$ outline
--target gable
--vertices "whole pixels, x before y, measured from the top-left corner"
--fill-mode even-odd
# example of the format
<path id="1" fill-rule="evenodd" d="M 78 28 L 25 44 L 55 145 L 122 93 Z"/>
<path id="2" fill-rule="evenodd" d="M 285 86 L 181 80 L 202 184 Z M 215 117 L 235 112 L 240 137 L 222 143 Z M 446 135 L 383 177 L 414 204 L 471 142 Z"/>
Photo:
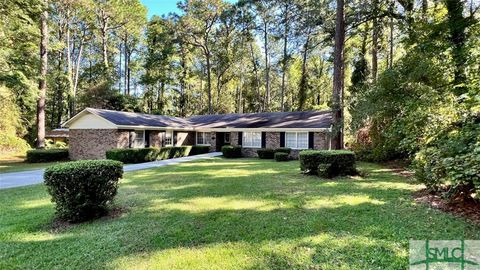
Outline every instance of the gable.
<path id="1" fill-rule="evenodd" d="M 117 126 L 99 116 L 95 115 L 91 113 L 85 113 L 72 121 L 69 125 L 68 127 L 71 129 L 115 129 L 118 127 Z"/>

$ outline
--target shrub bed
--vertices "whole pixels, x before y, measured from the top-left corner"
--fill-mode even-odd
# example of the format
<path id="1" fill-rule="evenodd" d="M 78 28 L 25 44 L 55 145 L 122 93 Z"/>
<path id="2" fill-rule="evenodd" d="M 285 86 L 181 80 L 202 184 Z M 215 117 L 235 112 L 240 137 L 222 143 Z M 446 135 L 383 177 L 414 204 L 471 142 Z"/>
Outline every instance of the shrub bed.
<path id="1" fill-rule="evenodd" d="M 289 154 L 282 152 L 275 152 L 274 154 L 274 158 L 277 162 L 288 161 L 289 159 Z"/>
<path id="2" fill-rule="evenodd" d="M 195 155 L 203 154 L 211 152 L 210 151 L 210 146 L 196 145 L 194 146 L 192 146 L 192 147 L 189 154 L 190 156 Z"/>
<path id="3" fill-rule="evenodd" d="M 357 173 L 355 165 L 355 155 L 352 151 L 344 150 L 307 150 L 299 152 L 300 167 L 303 172 L 309 174 L 320 174 L 325 177 L 324 175 L 328 175 L 328 177 L 333 177 L 339 175 L 351 175 Z"/>
<path id="4" fill-rule="evenodd" d="M 44 181 L 47 187 L 47 191 L 52 197 L 52 201 L 56 204 L 55 208 L 58 216 L 62 219 L 73 222 L 79 222 L 95 218 L 105 214 L 109 205 L 117 193 L 118 183 L 123 174 L 123 165 L 121 162 L 112 160 L 83 160 L 54 165 L 46 168 L 44 175 Z"/>
<path id="5" fill-rule="evenodd" d="M 106 158 L 108 159 L 120 161 L 124 163 L 140 163 L 145 162 L 152 161 L 156 160 L 159 153 L 159 148 L 121 148 L 113 149 L 106 151 Z"/>
<path id="6" fill-rule="evenodd" d="M 277 148 L 276 147 L 275 152 L 280 152 L 285 153 L 289 155 L 291 152 L 291 148 L 283 147 L 279 147 L 281 148 Z"/>
<path id="7" fill-rule="evenodd" d="M 242 155 L 242 151 L 241 153 L 242 148 L 241 146 L 237 146 L 225 145 L 226 146 L 222 146 L 221 150 L 225 158 L 240 158 Z"/>
<path id="8" fill-rule="evenodd" d="M 37 149 L 33 150 L 28 150 L 27 153 L 26 157 L 26 161 L 30 163 L 48 162 L 59 161 L 68 160 L 68 149 Z"/>
<path id="9" fill-rule="evenodd" d="M 259 158 L 262 159 L 272 159 L 274 158 L 275 150 L 273 149 L 268 148 L 264 148 L 262 149 L 258 149 L 257 152 Z"/>

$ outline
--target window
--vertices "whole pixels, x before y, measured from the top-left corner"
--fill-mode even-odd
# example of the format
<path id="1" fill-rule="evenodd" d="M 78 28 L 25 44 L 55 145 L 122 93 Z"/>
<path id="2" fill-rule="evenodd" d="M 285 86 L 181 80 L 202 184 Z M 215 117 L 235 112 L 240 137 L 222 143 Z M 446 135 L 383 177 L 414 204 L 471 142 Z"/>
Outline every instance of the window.
<path id="1" fill-rule="evenodd" d="M 224 138 L 224 143 L 230 143 L 230 133 L 225 133 Z"/>
<path id="2" fill-rule="evenodd" d="M 308 149 L 308 132 L 286 132 L 285 135 L 285 146 L 289 148 L 296 149 Z"/>
<path id="3" fill-rule="evenodd" d="M 166 130 L 165 137 L 165 145 L 173 145 L 173 131 L 171 130 Z"/>
<path id="4" fill-rule="evenodd" d="M 197 132 L 197 140 L 196 144 L 199 145 L 207 145 L 208 143 L 208 137 L 209 133 L 207 132 Z"/>
<path id="5" fill-rule="evenodd" d="M 135 132 L 134 130 L 134 135 L 132 145 L 133 148 L 143 148 L 145 145 L 145 134 L 143 130 L 136 130 Z"/>
<path id="6" fill-rule="evenodd" d="M 243 147 L 260 148 L 261 148 L 261 132 L 243 132 L 243 136 L 242 145 Z"/>

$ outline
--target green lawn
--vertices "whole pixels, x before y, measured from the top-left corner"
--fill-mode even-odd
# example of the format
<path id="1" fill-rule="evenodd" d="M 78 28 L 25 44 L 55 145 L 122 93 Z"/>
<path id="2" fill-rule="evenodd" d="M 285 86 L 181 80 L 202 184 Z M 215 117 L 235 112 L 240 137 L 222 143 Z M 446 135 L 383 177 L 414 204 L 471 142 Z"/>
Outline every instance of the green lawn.
<path id="1" fill-rule="evenodd" d="M 46 168 L 46 167 L 56 163 L 57 162 L 39 163 L 29 163 L 25 162 L 25 154 L 10 154 L 12 155 L 8 155 L 0 156 L 0 173 L 16 172 L 23 171 L 33 170 Z"/>
<path id="2" fill-rule="evenodd" d="M 103 219 L 58 230 L 50 229 L 55 212 L 43 185 L 0 191 L 0 269 L 266 269 L 406 269 L 408 264 L 408 239 L 480 239 L 480 228 L 453 216 L 413 203 L 411 193 L 422 187 L 378 165 L 362 163 L 359 167 L 370 174 L 363 178 L 345 178 L 328 181 L 300 174 L 297 161 L 282 163 L 252 159 L 226 160 L 218 158 L 147 170 L 127 173 L 121 183 L 116 204 L 127 208 L 127 212 L 116 218 Z"/>

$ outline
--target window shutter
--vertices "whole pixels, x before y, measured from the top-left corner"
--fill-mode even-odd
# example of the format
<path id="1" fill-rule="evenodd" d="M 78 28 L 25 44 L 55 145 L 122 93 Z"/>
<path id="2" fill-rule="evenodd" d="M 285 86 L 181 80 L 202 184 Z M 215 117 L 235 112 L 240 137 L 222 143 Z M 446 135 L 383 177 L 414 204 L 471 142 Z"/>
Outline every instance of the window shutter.
<path id="1" fill-rule="evenodd" d="M 161 131 L 159 134 L 160 139 L 160 143 L 161 147 L 164 147 L 165 145 L 166 133 L 165 131 Z"/>
<path id="2" fill-rule="evenodd" d="M 280 147 L 285 147 L 285 132 L 280 132 Z"/>
<path id="3" fill-rule="evenodd" d="M 145 132 L 145 147 L 150 147 L 150 131 L 148 130 L 143 131 Z"/>
<path id="4" fill-rule="evenodd" d="M 261 146 L 262 148 L 266 148 L 266 132 L 262 132 L 261 135 Z"/>
<path id="5" fill-rule="evenodd" d="M 314 132 L 308 132 L 308 148 L 310 149 L 314 149 Z"/>
<path id="6" fill-rule="evenodd" d="M 177 140 L 177 132 L 175 131 L 173 131 L 173 135 L 172 142 L 173 146 L 176 146 Z"/>
<path id="7" fill-rule="evenodd" d="M 135 132 L 133 131 L 129 131 L 129 142 L 128 147 L 131 148 L 132 148 L 133 142 L 135 138 Z"/>
<path id="8" fill-rule="evenodd" d="M 242 142 L 243 132 L 238 132 L 238 145 L 241 146 L 242 144 Z"/>

